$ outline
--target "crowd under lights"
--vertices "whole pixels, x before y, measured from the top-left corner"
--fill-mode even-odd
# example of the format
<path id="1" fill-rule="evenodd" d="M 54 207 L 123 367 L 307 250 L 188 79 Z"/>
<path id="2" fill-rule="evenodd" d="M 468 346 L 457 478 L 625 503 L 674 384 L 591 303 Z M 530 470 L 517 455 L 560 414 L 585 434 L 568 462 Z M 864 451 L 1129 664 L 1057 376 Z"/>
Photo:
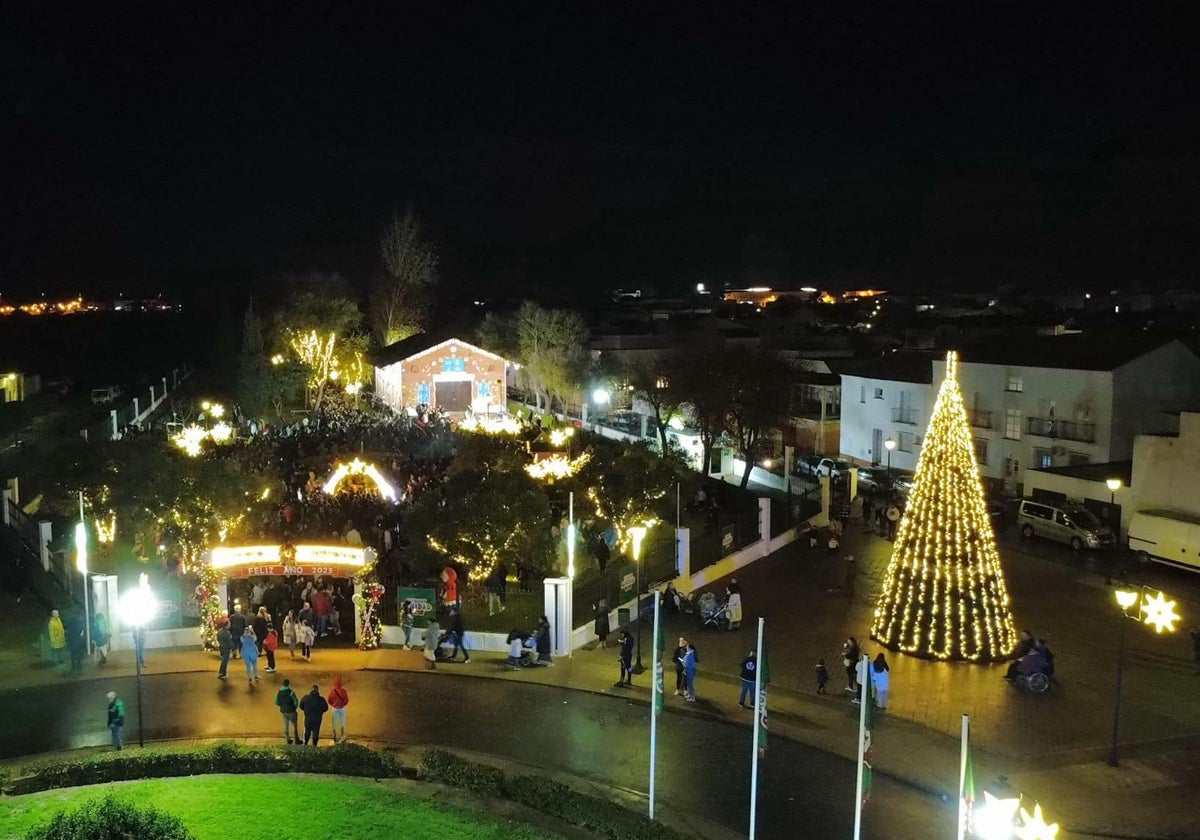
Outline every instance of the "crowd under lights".
<path id="1" fill-rule="evenodd" d="M 957 353 L 947 355 L 946 371 L 926 434 L 908 504 L 898 529 L 872 627 L 872 637 L 891 649 L 926 658 L 980 662 L 1005 660 L 1015 647 L 1016 636 L 1007 589 L 979 475 L 970 429 L 957 379 Z"/>

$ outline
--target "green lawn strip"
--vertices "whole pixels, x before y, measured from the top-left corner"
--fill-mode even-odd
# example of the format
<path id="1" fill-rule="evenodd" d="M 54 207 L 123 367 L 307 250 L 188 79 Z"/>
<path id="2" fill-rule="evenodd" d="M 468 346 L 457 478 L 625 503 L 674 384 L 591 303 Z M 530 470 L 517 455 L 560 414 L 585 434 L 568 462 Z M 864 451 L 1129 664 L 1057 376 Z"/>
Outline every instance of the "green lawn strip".
<path id="1" fill-rule="evenodd" d="M 278 840 L 280 836 L 332 837 L 347 840 L 410 836 L 529 840 L 560 837 L 541 829 L 436 802 L 372 781 L 293 775 L 210 775 L 182 778 L 149 780 L 57 790 L 0 799 L 0 840 L 22 837 L 33 825 L 49 820 L 56 812 L 109 794 L 141 804 L 151 803 L 183 820 L 199 840 L 226 840 L 233 825 L 240 840 Z"/>

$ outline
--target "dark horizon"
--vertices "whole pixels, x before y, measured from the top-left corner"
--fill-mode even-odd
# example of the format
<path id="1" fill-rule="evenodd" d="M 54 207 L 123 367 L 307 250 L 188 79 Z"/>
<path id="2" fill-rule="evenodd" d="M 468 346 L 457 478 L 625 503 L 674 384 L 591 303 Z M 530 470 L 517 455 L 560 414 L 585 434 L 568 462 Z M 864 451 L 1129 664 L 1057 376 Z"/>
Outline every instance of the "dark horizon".
<path id="1" fill-rule="evenodd" d="M 872 283 L 907 291 L 1094 285 L 1146 289 L 1193 284 L 1200 261 L 1194 233 L 1200 184 L 1197 124 L 1188 91 L 1200 68 L 1183 22 L 1092 9 L 1083 17 L 1061 8 L 1022 13 L 949 7 L 939 11 L 857 7 L 834 14 L 719 12 L 693 5 L 677 11 L 493 9 L 446 5 L 376 20 L 243 11 L 230 19 L 178 10 L 88 9 L 69 20 L 13 15 L 4 35 L 4 236 L 0 241 L 0 291 L 10 298 L 40 293 L 165 294 L 193 302 L 290 274 L 336 271 L 362 286 L 377 269 L 377 233 L 391 211 L 413 205 L 442 252 L 443 297 L 597 297 L 613 287 L 648 285 L 665 292 L 721 283 Z"/>

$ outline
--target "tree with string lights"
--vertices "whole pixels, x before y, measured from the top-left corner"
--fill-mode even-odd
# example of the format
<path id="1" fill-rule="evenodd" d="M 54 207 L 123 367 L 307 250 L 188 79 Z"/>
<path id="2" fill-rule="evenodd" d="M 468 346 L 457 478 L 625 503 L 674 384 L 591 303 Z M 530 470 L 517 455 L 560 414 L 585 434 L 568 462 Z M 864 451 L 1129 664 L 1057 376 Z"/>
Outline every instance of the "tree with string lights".
<path id="1" fill-rule="evenodd" d="M 984 662 L 1005 660 L 1017 643 L 1009 598 L 979 475 L 971 433 L 957 377 L 957 353 L 947 354 L 946 370 L 921 451 L 912 491 L 898 529 L 870 635 L 888 648 L 924 658 Z"/>

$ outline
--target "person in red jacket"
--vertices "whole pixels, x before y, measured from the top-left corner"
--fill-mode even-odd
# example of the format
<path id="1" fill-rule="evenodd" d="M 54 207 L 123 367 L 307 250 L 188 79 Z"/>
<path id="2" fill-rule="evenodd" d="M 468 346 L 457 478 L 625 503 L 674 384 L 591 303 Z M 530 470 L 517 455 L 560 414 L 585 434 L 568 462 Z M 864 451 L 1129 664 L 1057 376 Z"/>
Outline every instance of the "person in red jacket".
<path id="1" fill-rule="evenodd" d="M 276 631 L 272 625 L 268 624 L 266 637 L 263 641 L 263 646 L 267 661 L 267 665 L 266 672 L 275 672 L 276 668 L 275 659 L 275 652 L 279 644 L 279 640 Z"/>
<path id="2" fill-rule="evenodd" d="M 312 600 L 312 607 L 317 619 L 315 629 L 319 638 L 329 635 L 330 619 L 332 608 L 332 600 L 327 590 L 322 589 L 314 593 Z"/>
<path id="3" fill-rule="evenodd" d="M 346 740 L 346 713 L 345 709 L 349 701 L 348 691 L 344 688 L 340 677 L 335 677 L 332 689 L 327 698 L 328 703 L 332 710 L 332 724 L 333 736 L 335 744 Z"/>

